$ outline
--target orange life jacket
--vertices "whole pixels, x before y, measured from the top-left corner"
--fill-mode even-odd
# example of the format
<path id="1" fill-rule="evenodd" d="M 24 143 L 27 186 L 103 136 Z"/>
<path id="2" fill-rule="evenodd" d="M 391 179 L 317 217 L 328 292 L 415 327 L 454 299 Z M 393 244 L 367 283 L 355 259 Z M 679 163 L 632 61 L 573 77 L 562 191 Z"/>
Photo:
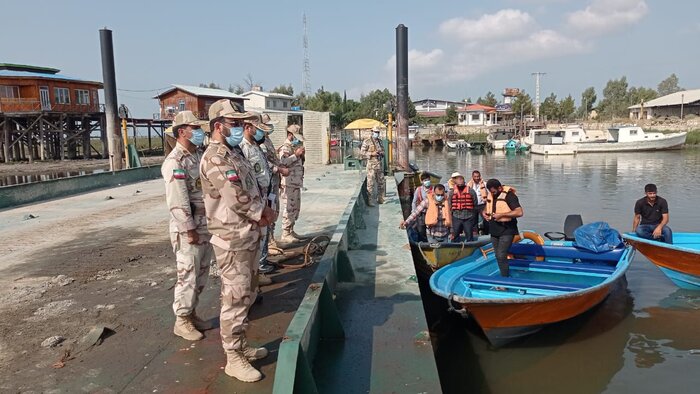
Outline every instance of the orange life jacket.
<path id="1" fill-rule="evenodd" d="M 456 185 L 453 189 L 453 193 L 451 203 L 451 210 L 473 210 L 475 203 L 470 193 L 470 189 L 468 187 L 464 187 L 461 193 Z"/>
<path id="2" fill-rule="evenodd" d="M 423 200 L 422 191 L 423 190 L 419 188 L 424 188 L 421 184 L 417 190 L 419 190 L 416 200 L 416 206 L 420 204 Z M 429 195 L 433 193 L 433 186 L 430 186 L 426 192 L 426 195 Z"/>
<path id="3" fill-rule="evenodd" d="M 511 210 L 506 201 L 506 197 L 508 193 L 516 194 L 516 190 L 512 187 L 507 186 L 503 186 L 503 190 L 498 196 L 495 200 L 495 210 L 494 207 L 493 195 L 489 192 L 486 201 L 485 212 L 490 213 L 506 213 L 511 211 Z M 503 218 L 498 220 L 500 222 L 507 222 L 512 220 L 512 218 Z"/>
<path id="4" fill-rule="evenodd" d="M 478 185 L 479 187 L 479 192 L 481 195 L 482 200 L 487 200 L 488 192 L 485 185 L 485 184 L 484 180 L 480 181 Z M 473 179 L 469 179 L 471 180 L 467 183 L 467 187 L 472 188 L 472 190 L 474 186 L 474 182 Z"/>
<path id="5" fill-rule="evenodd" d="M 427 227 L 431 227 L 438 224 L 439 219 L 443 219 L 445 227 L 451 227 L 452 222 L 451 221 L 452 216 L 450 208 L 446 201 L 443 200 L 442 204 L 442 208 L 440 209 L 433 193 L 432 193 L 427 196 L 429 201 L 425 218 L 425 223 Z"/>

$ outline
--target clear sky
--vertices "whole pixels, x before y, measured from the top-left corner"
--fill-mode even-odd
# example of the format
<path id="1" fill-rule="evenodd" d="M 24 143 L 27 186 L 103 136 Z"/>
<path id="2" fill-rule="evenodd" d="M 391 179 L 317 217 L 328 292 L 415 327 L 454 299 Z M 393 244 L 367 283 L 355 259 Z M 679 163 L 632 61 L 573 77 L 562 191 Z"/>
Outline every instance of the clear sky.
<path id="1" fill-rule="evenodd" d="M 375 88 L 395 89 L 395 27 L 402 22 L 409 28 L 410 70 L 409 91 L 412 99 L 431 98 L 458 100 L 483 96 L 488 90 L 498 94 L 506 87 L 520 87 L 532 95 L 535 84 L 531 72 L 544 72 L 541 94 L 573 95 L 579 105 L 581 91 L 594 85 L 600 99 L 606 81 L 626 75 L 630 86 L 654 87 L 671 73 L 676 73 L 683 88 L 700 88 L 700 17 L 699 0 L 598 0 L 388 1 L 217 1 L 89 1 L 3 0 L 0 9 L 3 19 L 0 29 L 0 62 L 21 63 L 61 68 L 63 74 L 102 81 L 98 30 L 105 26 L 113 30 L 118 88 L 124 90 L 152 90 L 148 92 L 119 92 L 119 102 L 128 105 L 135 116 L 148 117 L 158 110 L 157 102 L 149 98 L 172 83 L 196 85 L 201 82 L 214 82 L 224 87 L 241 83 L 248 73 L 266 89 L 291 82 L 297 92 L 301 90 L 303 57 L 302 38 L 302 15 L 305 11 L 308 21 L 312 89 L 345 90 L 354 98 Z"/>

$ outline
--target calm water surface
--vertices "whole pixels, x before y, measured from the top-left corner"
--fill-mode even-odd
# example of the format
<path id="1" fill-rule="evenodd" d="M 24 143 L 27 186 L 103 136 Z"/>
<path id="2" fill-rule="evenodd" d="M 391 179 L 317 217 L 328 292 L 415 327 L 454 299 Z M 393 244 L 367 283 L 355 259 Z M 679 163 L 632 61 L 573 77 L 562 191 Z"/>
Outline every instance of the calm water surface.
<path id="1" fill-rule="evenodd" d="M 443 299 L 432 299 L 429 313 L 433 332 L 437 336 L 436 351 L 442 382 L 446 392 L 543 393 L 700 393 L 700 292 L 680 290 L 641 254 L 637 254 L 627 274 L 627 283 L 620 286 L 602 304 L 582 316 L 548 327 L 536 334 L 500 349 L 492 349 L 477 328 L 468 321 L 442 313 L 447 307 Z M 525 215 L 519 222 L 519 228 L 541 232 L 562 231 L 565 215 L 572 213 L 581 213 L 585 222 L 605 221 L 622 232 L 631 230 L 634 201 L 643 196 L 643 184 L 656 182 L 661 196 L 668 200 L 670 209 L 670 226 L 675 232 L 700 231 L 700 149 L 653 153 L 583 154 L 577 156 L 547 157 L 526 154 L 508 155 L 502 152 L 486 154 L 414 149 L 409 156 L 421 168 L 443 175 L 443 182 L 455 170 L 468 177 L 473 169 L 479 169 L 485 179 L 495 177 L 517 190 Z"/>

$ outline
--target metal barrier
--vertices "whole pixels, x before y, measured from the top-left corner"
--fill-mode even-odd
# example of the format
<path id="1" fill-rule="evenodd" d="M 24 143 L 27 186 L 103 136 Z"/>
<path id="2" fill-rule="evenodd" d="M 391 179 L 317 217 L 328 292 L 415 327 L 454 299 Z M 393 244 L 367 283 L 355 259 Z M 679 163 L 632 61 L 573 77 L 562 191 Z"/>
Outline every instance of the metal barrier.
<path id="1" fill-rule="evenodd" d="M 353 197 L 348 204 L 314 275 L 302 301 L 290 324 L 280 345 L 273 390 L 274 394 L 303 393 L 319 393 L 312 371 L 313 363 L 321 340 L 344 340 L 345 335 L 334 299 L 334 293 L 339 282 L 353 282 L 354 272 L 348 257 L 347 252 L 356 236 L 354 231 L 365 227 L 361 215 L 365 207 L 364 192 L 364 183 L 357 196 Z"/>

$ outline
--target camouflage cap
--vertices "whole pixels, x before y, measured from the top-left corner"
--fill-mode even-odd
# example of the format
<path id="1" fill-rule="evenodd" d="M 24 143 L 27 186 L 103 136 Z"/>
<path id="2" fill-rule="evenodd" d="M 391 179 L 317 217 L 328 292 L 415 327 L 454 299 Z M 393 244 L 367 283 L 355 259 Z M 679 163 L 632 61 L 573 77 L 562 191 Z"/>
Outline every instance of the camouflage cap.
<path id="1" fill-rule="evenodd" d="M 299 141 L 304 142 L 304 138 L 300 126 L 296 124 L 292 124 L 287 127 L 287 132 L 292 133 Z"/>
<path id="2" fill-rule="evenodd" d="M 276 125 L 280 122 L 276 121 L 273 121 L 269 115 L 269 114 L 264 113 L 266 114 L 262 114 L 262 122 L 266 124 L 267 125 Z"/>
<path id="3" fill-rule="evenodd" d="M 213 103 L 209 108 L 208 113 L 210 121 L 217 118 L 222 117 L 241 120 L 252 119 L 256 116 L 256 114 L 245 111 L 243 105 L 229 99 L 222 99 Z"/>
<path id="4" fill-rule="evenodd" d="M 182 111 L 177 114 L 174 119 L 172 127 L 173 129 L 177 129 L 179 127 L 184 125 L 201 126 L 208 122 L 200 120 L 193 114 L 193 112 L 188 110 L 186 111 Z"/>
<path id="5" fill-rule="evenodd" d="M 250 119 L 245 119 L 244 121 L 245 123 L 249 123 L 251 124 L 257 128 L 265 132 L 268 132 L 274 129 L 264 122 L 263 121 L 263 116 L 257 113 L 253 113 L 255 117 L 256 118 Z"/>

